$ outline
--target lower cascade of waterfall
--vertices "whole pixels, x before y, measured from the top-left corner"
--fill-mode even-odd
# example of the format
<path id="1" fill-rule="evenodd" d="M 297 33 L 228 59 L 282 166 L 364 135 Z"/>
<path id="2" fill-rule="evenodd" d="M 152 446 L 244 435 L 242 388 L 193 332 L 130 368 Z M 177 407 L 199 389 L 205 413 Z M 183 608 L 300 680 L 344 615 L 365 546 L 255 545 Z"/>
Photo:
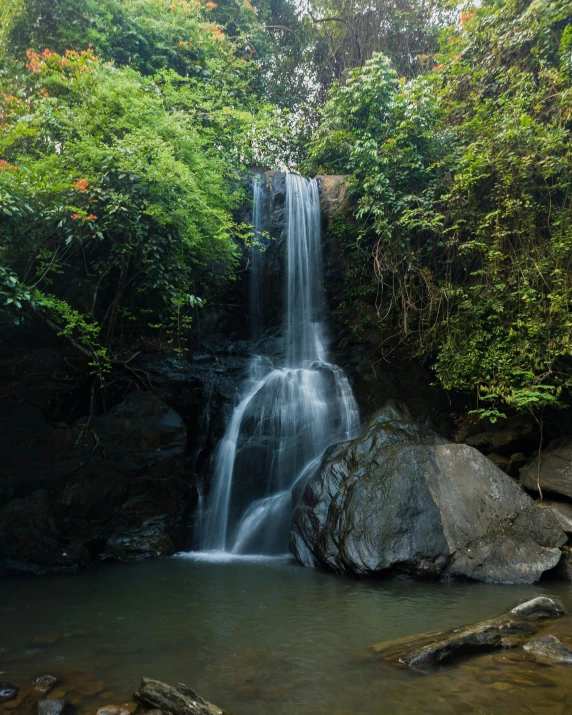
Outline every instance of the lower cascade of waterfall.
<path id="1" fill-rule="evenodd" d="M 290 173 L 286 177 L 286 250 L 287 254 L 284 326 L 286 349 L 281 366 L 277 366 L 265 355 L 252 357 L 249 376 L 217 452 L 213 484 L 198 521 L 201 550 L 221 551 L 233 554 L 281 554 L 286 552 L 292 511 L 307 479 L 319 465 L 323 453 L 330 445 L 354 437 L 359 427 L 359 413 L 349 382 L 340 368 L 327 361 L 324 344 L 319 194 L 317 182 Z M 253 331 L 259 332 L 259 249 L 254 245 L 251 273 L 251 308 Z M 255 177 L 253 188 L 254 199 L 253 220 L 255 232 L 262 235 L 261 216 L 262 187 Z"/>

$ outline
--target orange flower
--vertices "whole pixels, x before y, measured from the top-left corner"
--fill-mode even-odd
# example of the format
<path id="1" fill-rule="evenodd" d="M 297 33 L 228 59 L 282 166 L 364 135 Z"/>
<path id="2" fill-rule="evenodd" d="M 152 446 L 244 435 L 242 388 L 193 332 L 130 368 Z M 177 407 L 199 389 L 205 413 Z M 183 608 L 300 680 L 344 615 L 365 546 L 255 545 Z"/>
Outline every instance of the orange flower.
<path id="1" fill-rule="evenodd" d="M 216 8 L 217 4 L 216 3 L 209 0 L 210 1 L 206 3 L 205 7 L 209 9 L 211 9 Z"/>
<path id="2" fill-rule="evenodd" d="M 93 214 L 90 213 L 87 218 L 89 220 L 96 220 L 97 218 L 97 216 Z"/>
<path id="3" fill-rule="evenodd" d="M 79 179 L 75 184 L 75 187 L 79 190 L 85 193 L 89 184 L 88 184 L 87 180 L 83 179 Z"/>
<path id="4" fill-rule="evenodd" d="M 460 22 L 463 24 L 475 18 L 477 13 L 473 12 L 461 12 L 460 18 Z"/>
<path id="5" fill-rule="evenodd" d="M 76 213 L 75 213 L 71 215 L 71 219 L 73 220 L 77 220 L 80 219 L 80 215 Z"/>
<path id="6" fill-rule="evenodd" d="M 443 68 L 444 66 L 444 64 L 440 64 L 433 67 L 433 70 L 439 70 Z"/>
<path id="7" fill-rule="evenodd" d="M 0 159 L 0 173 L 6 170 L 14 170 L 19 169 L 19 166 L 13 164 L 9 164 L 6 160 L 2 159 Z"/>

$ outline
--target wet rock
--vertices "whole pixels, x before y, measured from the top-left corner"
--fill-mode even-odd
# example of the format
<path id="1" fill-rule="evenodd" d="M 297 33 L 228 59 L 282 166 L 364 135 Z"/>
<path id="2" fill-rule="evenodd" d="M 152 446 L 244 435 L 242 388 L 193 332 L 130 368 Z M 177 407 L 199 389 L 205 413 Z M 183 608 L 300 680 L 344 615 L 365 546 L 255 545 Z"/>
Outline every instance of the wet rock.
<path id="1" fill-rule="evenodd" d="M 55 686 L 58 682 L 58 680 L 55 676 L 49 675 L 45 675 L 37 678 L 33 683 L 34 689 L 43 695 L 48 694 Z"/>
<path id="2" fill-rule="evenodd" d="M 540 638 L 534 639 L 524 645 L 524 649 L 531 653 L 563 663 L 572 664 L 572 651 L 567 648 L 553 635 L 549 635 Z"/>
<path id="3" fill-rule="evenodd" d="M 572 534 L 572 504 L 568 503 L 543 500 L 537 500 L 537 505 L 541 508 L 550 511 L 555 517 L 562 529 L 568 534 Z"/>
<path id="4" fill-rule="evenodd" d="M 562 557 L 557 569 L 558 575 L 565 580 L 572 581 L 572 548 L 564 546 L 562 550 Z"/>
<path id="5" fill-rule="evenodd" d="M 302 564 L 324 566 L 338 572 L 371 574 L 393 569 L 423 578 L 466 578 L 499 583 L 532 583 L 559 562 L 566 536 L 552 514 L 539 508 L 517 483 L 496 467 L 479 452 L 465 445 L 449 443 L 415 421 L 403 404 L 389 400 L 385 407 L 374 416 L 362 436 L 354 441 L 335 446 L 328 451 L 319 470 L 309 481 L 293 517 L 290 538 L 290 549 Z"/>
<path id="6" fill-rule="evenodd" d="M 553 618 L 561 617 L 565 615 L 564 609 L 556 602 L 552 599 L 548 597 L 540 596 L 525 602 L 514 607 L 510 612 L 514 616 L 532 621 Z"/>
<path id="7" fill-rule="evenodd" d="M 148 678 L 143 678 L 138 691 L 134 692 L 134 699 L 141 704 L 156 708 L 169 715 L 223 715 L 223 710 L 203 699 L 190 688 L 182 683 L 174 687 L 160 681 Z"/>
<path id="8" fill-rule="evenodd" d="M 108 705 L 102 707 L 97 710 L 97 715 L 131 715 L 129 710 L 121 706 L 112 705 Z"/>
<path id="9" fill-rule="evenodd" d="M 10 683 L 0 682 L 0 703 L 7 702 L 13 700 L 17 697 L 18 693 L 18 688 Z"/>
<path id="10" fill-rule="evenodd" d="M 528 489 L 538 492 L 538 487 L 544 491 L 556 493 L 572 499 L 572 438 L 568 437 L 559 440 L 552 444 L 538 456 L 528 465 L 522 469 L 520 476 L 521 483 Z"/>
<path id="11" fill-rule="evenodd" d="M 375 646 L 370 649 L 370 654 L 377 659 L 399 663 L 417 669 L 430 669 L 443 662 L 450 662 L 469 655 L 499 649 L 514 648 L 526 642 L 530 636 L 537 632 L 540 622 L 565 615 L 563 609 L 551 599 L 544 597 L 539 597 L 515 607 L 507 613 L 475 624 L 424 635 L 409 637 Z"/>
<path id="12" fill-rule="evenodd" d="M 322 215 L 328 220 L 336 216 L 344 214 L 350 206 L 350 197 L 348 177 L 343 175 L 322 175 L 317 177 L 320 194 L 320 206 Z"/>
<path id="13" fill-rule="evenodd" d="M 71 711 L 71 703 L 65 699 L 46 699 L 38 702 L 37 707 L 37 711 L 38 715 L 64 715 Z"/>

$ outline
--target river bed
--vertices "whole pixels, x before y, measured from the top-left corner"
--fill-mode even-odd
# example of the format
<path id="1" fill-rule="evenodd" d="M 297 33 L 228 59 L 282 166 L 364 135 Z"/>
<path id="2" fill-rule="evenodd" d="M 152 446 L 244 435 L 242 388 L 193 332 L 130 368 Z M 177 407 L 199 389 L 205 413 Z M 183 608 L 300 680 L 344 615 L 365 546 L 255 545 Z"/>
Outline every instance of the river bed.
<path id="1" fill-rule="evenodd" d="M 65 683 L 57 694 L 66 692 L 82 713 L 95 713 L 98 705 L 128 700 L 144 674 L 173 684 L 184 682 L 221 707 L 239 715 L 333 715 L 395 713 L 537 713 L 559 715 L 572 711 L 572 666 L 547 666 L 513 657 L 512 652 L 483 656 L 425 675 L 367 659 L 367 647 L 380 642 L 472 622 L 503 612 L 519 601 L 541 594 L 553 596 L 572 614 L 572 589 L 564 583 L 548 583 L 535 586 L 497 586 L 474 583 L 451 584 L 349 579 L 301 567 L 290 558 L 225 559 L 189 555 L 129 565 L 109 565 L 74 574 L 3 578 L 0 600 L 0 680 L 21 685 L 44 673 L 53 673 Z M 549 628 L 571 647 L 572 619 L 566 618 Z"/>

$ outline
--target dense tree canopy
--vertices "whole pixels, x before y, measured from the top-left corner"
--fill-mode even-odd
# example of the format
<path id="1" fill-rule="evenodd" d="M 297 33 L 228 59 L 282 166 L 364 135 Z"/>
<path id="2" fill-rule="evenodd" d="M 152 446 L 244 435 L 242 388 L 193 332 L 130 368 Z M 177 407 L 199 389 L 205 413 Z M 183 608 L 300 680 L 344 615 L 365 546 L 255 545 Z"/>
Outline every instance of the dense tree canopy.
<path id="1" fill-rule="evenodd" d="M 476 389 L 482 401 L 482 412 L 494 417 L 505 404 L 521 409 L 556 403 L 563 389 L 572 386 L 572 324 L 570 320 L 572 293 L 572 162 L 571 5 L 564 1 L 511 0 L 503 2 L 486 1 L 479 9 L 462 12 L 459 23 L 443 34 L 440 52 L 431 71 L 409 81 L 399 78 L 387 56 L 376 54 L 343 85 L 334 85 L 324 108 L 322 122 L 312 142 L 309 168 L 314 171 L 351 172 L 358 202 L 357 225 L 346 227 L 355 267 L 348 281 L 349 299 L 363 305 L 363 315 L 380 330 L 380 342 L 399 343 L 434 360 L 438 377 L 447 388 Z M 360 253 L 371 257 L 369 271 L 355 271 Z M 364 307 L 375 299 L 378 307 L 374 316 Z"/>
<path id="2" fill-rule="evenodd" d="M 245 163 L 263 161 L 275 114 L 252 89 L 258 68 L 241 39 L 235 40 L 209 17 L 215 4 L 109 0 L 105 2 L 57 0 L 16 5 L 3 27 L 8 37 L 0 77 L 3 105 L 0 145 L 0 196 L 3 318 L 19 322 L 34 312 L 98 357 L 98 365 L 109 358 L 109 348 L 131 327 L 178 324 L 196 303 L 195 294 L 209 295 L 223 279 L 232 277 L 239 235 L 244 231 L 233 223 L 232 210 L 246 199 L 240 182 Z M 246 1 L 243 11 L 255 21 L 255 12 Z"/>
<path id="3" fill-rule="evenodd" d="M 381 350 L 404 350 L 430 361 L 444 387 L 477 391 L 483 413 L 495 416 L 507 406 L 525 409 L 557 404 L 572 384 L 571 259 L 572 8 L 566 0 L 484 0 L 479 5 L 433 0 L 308 0 L 305 4 L 283 0 L 172 0 L 8 0 L 0 11 L 0 320 L 7 324 L 38 315 L 84 350 L 101 374 L 132 332 L 157 326 L 172 335 L 188 324 L 189 312 L 233 276 L 240 245 L 250 232 L 233 220 L 233 210 L 247 198 L 241 180 L 249 164 L 351 175 L 356 211 L 348 220 L 336 219 L 336 229 L 348 254 L 345 305 L 352 304 L 353 328 L 377 333 Z"/>

